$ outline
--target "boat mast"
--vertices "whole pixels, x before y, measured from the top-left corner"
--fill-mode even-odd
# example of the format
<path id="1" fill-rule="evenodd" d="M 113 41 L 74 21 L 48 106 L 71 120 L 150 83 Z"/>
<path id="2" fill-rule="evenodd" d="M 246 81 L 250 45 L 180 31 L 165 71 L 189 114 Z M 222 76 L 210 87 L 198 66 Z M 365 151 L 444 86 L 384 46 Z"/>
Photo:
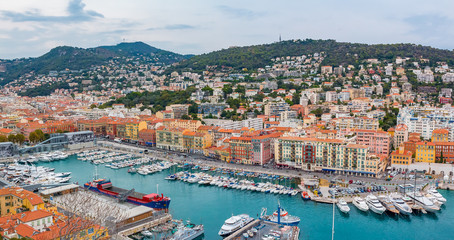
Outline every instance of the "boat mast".
<path id="1" fill-rule="evenodd" d="M 332 240 L 334 240 L 334 231 L 335 215 L 335 205 L 334 196 L 332 196 L 333 198 L 333 205 L 332 203 L 333 207 L 333 211 L 332 226 Z"/>
<path id="2" fill-rule="evenodd" d="M 403 184 L 404 188 L 403 187 L 404 190 L 404 197 L 406 194 L 406 180 L 407 178 L 408 166 L 405 172 L 404 185 Z"/>
<path id="3" fill-rule="evenodd" d="M 413 194 L 414 198 L 413 196 L 414 203 L 415 205 L 416 191 L 416 182 L 417 174 L 417 170 L 415 170 L 415 176 L 414 191 L 414 196 Z"/>
<path id="4" fill-rule="evenodd" d="M 280 205 L 278 205 L 278 224 L 282 223 L 280 221 L 280 216 L 281 212 L 280 209 Z"/>

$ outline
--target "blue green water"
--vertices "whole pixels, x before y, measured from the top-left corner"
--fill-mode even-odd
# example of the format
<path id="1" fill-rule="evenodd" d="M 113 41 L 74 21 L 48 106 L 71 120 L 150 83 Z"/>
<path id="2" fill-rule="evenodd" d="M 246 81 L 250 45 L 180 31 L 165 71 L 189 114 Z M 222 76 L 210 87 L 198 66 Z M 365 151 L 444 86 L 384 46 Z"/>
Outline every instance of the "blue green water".
<path id="1" fill-rule="evenodd" d="M 255 218 L 260 212 L 262 207 L 269 208 L 268 212 L 276 209 L 278 199 L 281 204 L 290 214 L 299 216 L 301 220 L 300 226 L 301 232 L 300 239 L 308 240 L 331 239 L 332 215 L 332 205 L 316 203 L 309 201 L 304 201 L 298 196 L 286 196 L 244 191 L 232 189 L 225 189 L 212 186 L 201 186 L 178 181 L 168 181 L 163 178 L 173 171 L 169 170 L 146 176 L 138 174 L 129 174 L 126 169 L 115 170 L 98 165 L 98 173 L 100 177 L 112 179 L 113 185 L 124 188 L 135 188 L 137 192 L 148 193 L 156 192 L 156 185 L 159 184 L 159 192 L 171 198 L 170 213 L 177 219 L 188 219 L 197 224 L 202 223 L 205 227 L 205 240 L 220 239 L 217 233 L 224 221 L 232 215 L 247 213 Z M 385 239 L 397 239 L 401 240 L 414 239 L 454 239 L 454 191 L 439 191 L 448 201 L 441 211 L 435 214 L 417 215 L 393 217 L 385 215 L 379 216 L 371 212 L 365 213 L 361 212 L 352 205 L 350 215 L 345 215 L 335 210 L 335 240 L 366 239 L 378 240 Z M 66 160 L 39 164 L 45 166 L 54 167 L 58 172 L 72 171 L 72 181 L 82 184 L 93 178 L 95 166 L 90 163 L 78 161 L 73 155 Z"/>

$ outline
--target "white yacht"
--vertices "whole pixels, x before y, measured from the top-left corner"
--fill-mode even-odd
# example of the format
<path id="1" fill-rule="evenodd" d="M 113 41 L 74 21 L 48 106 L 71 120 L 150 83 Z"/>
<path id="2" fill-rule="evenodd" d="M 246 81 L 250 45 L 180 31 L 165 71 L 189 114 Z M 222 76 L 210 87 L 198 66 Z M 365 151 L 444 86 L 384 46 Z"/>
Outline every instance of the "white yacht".
<path id="1" fill-rule="evenodd" d="M 202 225 L 197 225 L 197 226 L 191 223 L 189 223 L 185 226 L 180 226 L 175 233 L 170 239 L 171 240 L 192 240 L 197 238 L 203 234 L 204 234 L 204 226 Z"/>
<path id="2" fill-rule="evenodd" d="M 374 212 L 378 214 L 382 214 L 386 209 L 379 201 L 377 197 L 375 195 L 371 194 L 370 193 L 367 197 L 366 195 L 366 202 L 369 208 Z"/>
<path id="3" fill-rule="evenodd" d="M 230 217 L 225 221 L 218 234 L 222 237 L 226 237 L 235 232 L 254 220 L 255 219 L 246 214 L 241 214 L 239 215 Z"/>
<path id="4" fill-rule="evenodd" d="M 338 204 L 336 204 L 340 211 L 344 213 L 349 213 L 350 209 L 346 201 L 342 198 L 336 203 Z"/>
<path id="5" fill-rule="evenodd" d="M 365 201 L 365 200 L 360 197 L 355 197 L 352 202 L 354 206 L 358 208 L 359 210 L 364 211 L 365 211 L 365 212 L 369 210 L 369 208 Z"/>
<path id="6" fill-rule="evenodd" d="M 435 212 L 439 210 L 441 209 L 437 206 L 431 201 L 426 197 L 424 196 L 419 192 L 413 193 L 415 192 L 408 192 L 407 195 L 409 197 L 413 200 L 419 205 L 424 208 L 427 212 Z"/>
<path id="7" fill-rule="evenodd" d="M 443 204 L 447 201 L 446 200 L 436 189 L 432 188 L 428 190 L 428 194 L 436 198 L 437 201 Z"/>
<path id="8" fill-rule="evenodd" d="M 399 194 L 392 194 L 389 196 L 391 201 L 397 209 L 401 213 L 405 215 L 408 215 L 412 213 L 412 209 L 411 208 L 402 198 Z"/>

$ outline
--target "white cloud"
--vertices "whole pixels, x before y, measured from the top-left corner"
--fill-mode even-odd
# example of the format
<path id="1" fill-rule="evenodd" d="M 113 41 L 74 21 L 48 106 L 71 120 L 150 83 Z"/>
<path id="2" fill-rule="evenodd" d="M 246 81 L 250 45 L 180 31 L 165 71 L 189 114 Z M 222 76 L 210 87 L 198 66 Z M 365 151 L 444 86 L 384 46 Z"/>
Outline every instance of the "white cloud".
<path id="1" fill-rule="evenodd" d="M 0 16 L 0 58 L 6 58 L 36 56 L 43 54 L 58 44 L 82 47 L 94 47 L 100 45 L 115 44 L 123 40 L 130 41 L 143 41 L 160 48 L 181 53 L 202 53 L 229 47 L 276 42 L 280 33 L 284 39 L 309 38 L 368 43 L 385 43 L 408 42 L 444 48 L 454 48 L 454 44 L 450 40 L 454 35 L 454 20 L 450 12 L 454 5 L 453 1 L 442 1 L 435 5 L 431 1 L 390 0 L 376 1 L 344 0 L 311 1 L 297 0 L 280 1 L 262 0 L 221 0 L 217 1 L 205 0 L 195 0 L 191 1 L 173 0 L 160 1 L 152 0 L 132 0 L 128 1 L 108 0 L 46 0 L 42 1 L 28 0 L 14 1 L 0 0 L 1 9 Z"/>

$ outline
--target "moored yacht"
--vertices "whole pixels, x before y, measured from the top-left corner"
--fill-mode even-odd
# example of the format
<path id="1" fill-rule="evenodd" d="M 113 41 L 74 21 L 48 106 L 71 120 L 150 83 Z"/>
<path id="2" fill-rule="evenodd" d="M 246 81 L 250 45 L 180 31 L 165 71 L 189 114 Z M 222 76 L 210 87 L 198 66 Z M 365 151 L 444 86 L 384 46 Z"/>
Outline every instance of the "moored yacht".
<path id="1" fill-rule="evenodd" d="M 189 223 L 184 226 L 180 226 L 175 233 L 170 239 L 171 240 L 190 240 L 195 239 L 204 234 L 204 226 L 202 225 L 197 225 L 190 223 Z"/>
<path id="2" fill-rule="evenodd" d="M 408 215 L 412 213 L 412 209 L 411 208 L 402 198 L 399 194 L 391 194 L 390 197 L 391 202 L 393 203 L 396 208 L 401 214 Z"/>
<path id="3" fill-rule="evenodd" d="M 388 211 L 395 214 L 399 214 L 399 211 L 394 205 L 388 196 L 382 195 L 381 194 L 378 198 L 380 202 L 386 209 Z"/>
<path id="4" fill-rule="evenodd" d="M 352 200 L 353 205 L 359 209 L 359 210 L 367 212 L 369 209 L 369 208 L 364 199 L 360 197 L 354 197 L 353 202 Z"/>
<path id="5" fill-rule="evenodd" d="M 435 212 L 441 209 L 437 206 L 431 201 L 426 197 L 424 196 L 419 192 L 410 192 L 406 194 L 409 197 L 413 200 L 416 201 L 414 202 L 424 208 L 427 212 Z"/>
<path id="6" fill-rule="evenodd" d="M 346 201 L 342 198 L 336 203 L 338 204 L 336 204 L 340 211 L 344 213 L 349 213 L 350 209 Z"/>
<path id="7" fill-rule="evenodd" d="M 246 214 L 241 214 L 239 215 L 233 216 L 229 218 L 225 221 L 218 234 L 222 237 L 226 237 L 237 231 L 246 225 L 254 220 L 255 219 Z"/>
<path id="8" fill-rule="evenodd" d="M 436 200 L 442 204 L 443 204 L 447 201 L 446 200 L 436 189 L 432 188 L 430 189 L 429 189 L 427 193 L 432 196 L 436 198 Z"/>
<path id="9" fill-rule="evenodd" d="M 368 194 L 370 195 L 366 196 L 366 202 L 369 208 L 374 212 L 378 214 L 381 214 L 386 210 L 384 206 L 381 204 L 376 196 L 372 194 Z"/>

